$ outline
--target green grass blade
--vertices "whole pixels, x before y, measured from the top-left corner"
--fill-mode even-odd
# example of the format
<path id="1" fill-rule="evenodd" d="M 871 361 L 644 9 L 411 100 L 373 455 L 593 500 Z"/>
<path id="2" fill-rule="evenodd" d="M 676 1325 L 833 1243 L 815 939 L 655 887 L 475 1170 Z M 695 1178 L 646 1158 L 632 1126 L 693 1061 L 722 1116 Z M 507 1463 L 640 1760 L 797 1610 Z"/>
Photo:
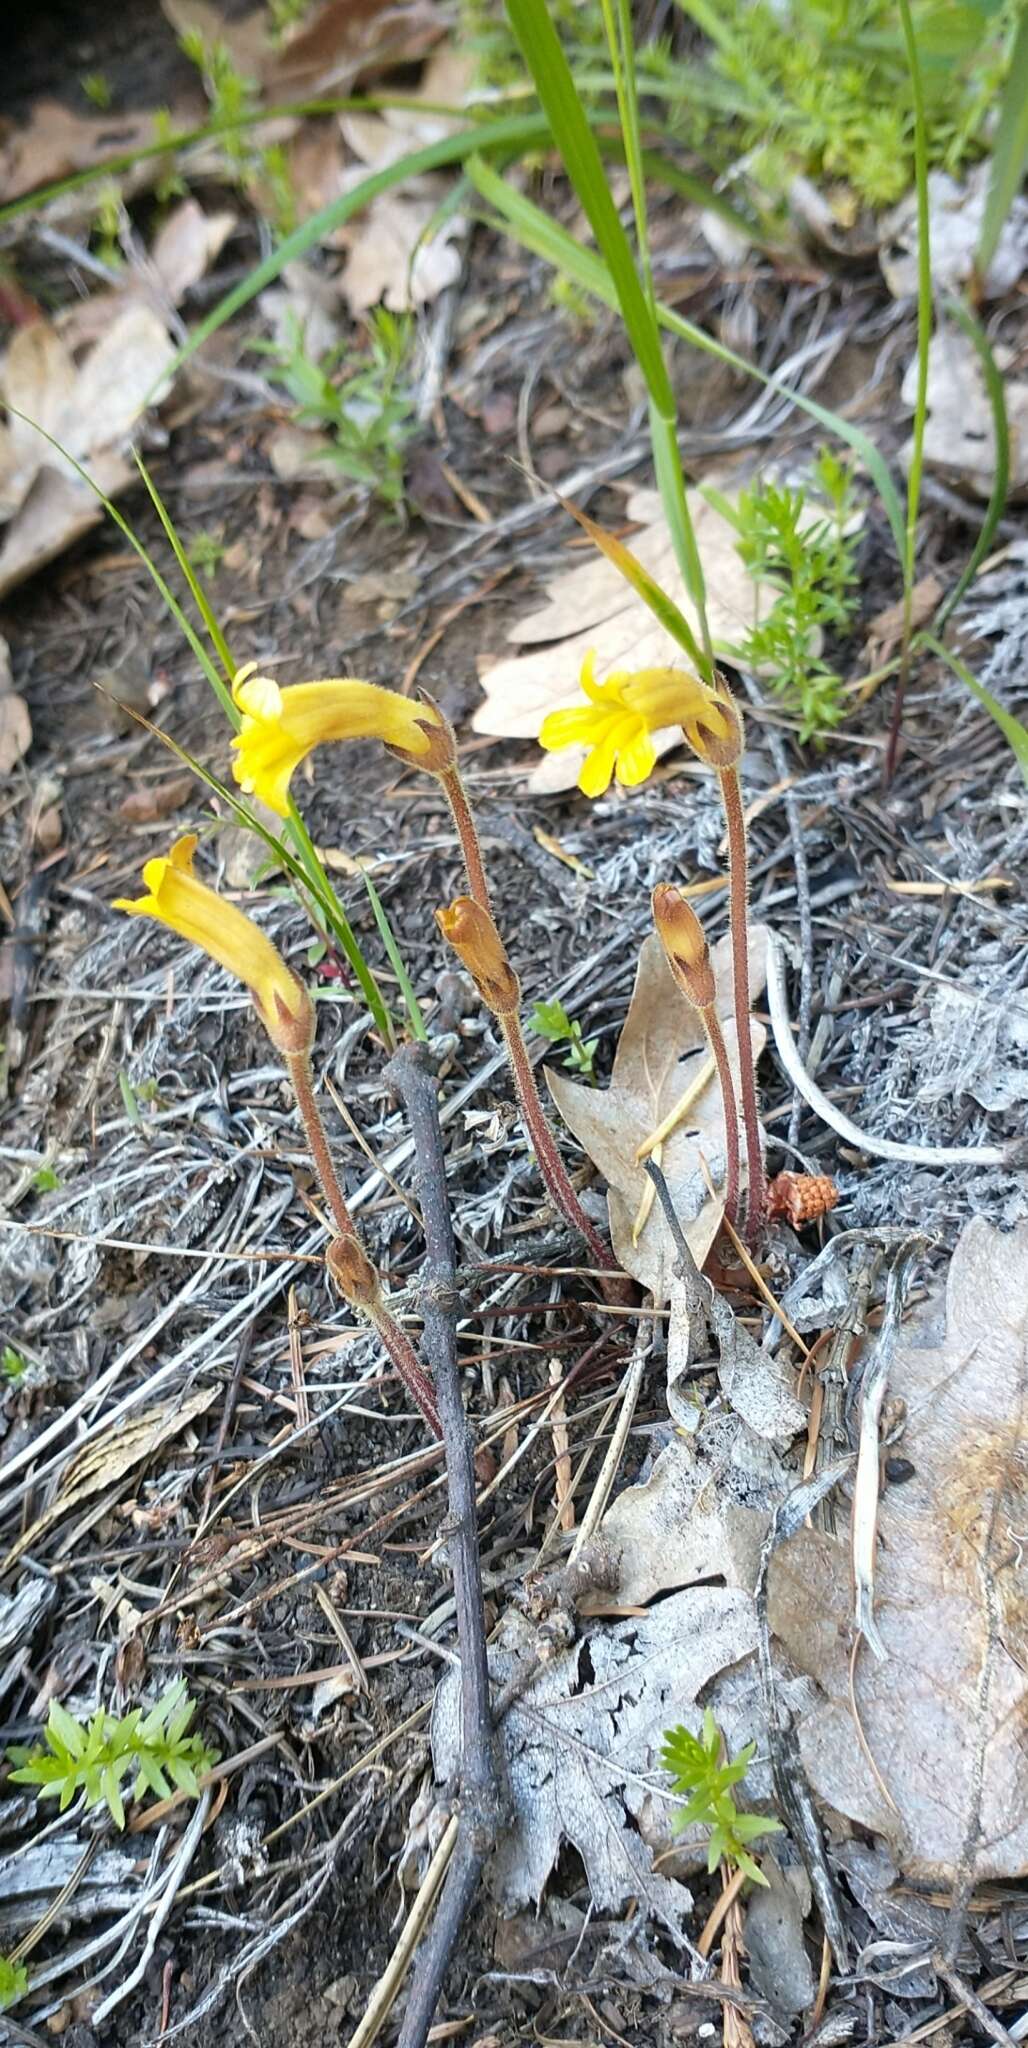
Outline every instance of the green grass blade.
<path id="1" fill-rule="evenodd" d="M 914 113 L 914 157 L 918 244 L 917 287 L 917 378 L 908 485 L 903 567 L 904 577 L 904 645 L 909 644 L 913 585 L 915 570 L 916 528 L 919 510 L 927 410 L 929 355 L 933 314 L 928 176 L 928 138 L 923 85 L 910 0 L 898 0 L 912 93 Z"/>
<path id="2" fill-rule="evenodd" d="M 695 666 L 702 671 L 703 657 L 691 627 L 678 607 L 629 548 L 618 538 L 594 521 L 572 501 L 560 498 L 559 502 L 575 519 L 596 547 L 619 571 L 625 580 L 648 607 L 664 629 L 689 655 Z"/>
<path id="3" fill-rule="evenodd" d="M 1004 509 L 1009 486 L 1010 468 L 1010 437 L 1004 383 L 984 330 L 965 304 L 961 300 L 947 299 L 946 309 L 962 328 L 978 354 L 992 411 L 995 443 L 995 464 L 993 485 L 981 528 L 969 559 L 955 586 L 936 616 L 935 629 L 939 634 L 967 590 L 979 566 L 987 555 Z"/>
<path id="4" fill-rule="evenodd" d="M 410 1023 L 412 1036 L 417 1040 L 427 1041 L 428 1035 L 422 1011 L 391 927 L 387 913 L 370 874 L 362 867 L 362 876 L 379 932 L 399 985 Z"/>
<path id="5" fill-rule="evenodd" d="M 424 173 L 461 162 L 474 149 L 525 151 L 538 146 L 548 138 L 548 124 L 543 116 L 519 114 L 476 123 L 435 141 L 368 176 L 355 187 L 309 217 L 209 311 L 162 371 L 160 382 L 174 375 L 216 331 L 274 281 L 288 264 L 299 259 L 381 194 Z"/>
<path id="6" fill-rule="evenodd" d="M 521 192 L 517 191 L 489 163 L 472 156 L 465 165 L 467 178 L 482 198 L 500 215 L 521 242 L 603 304 L 616 310 L 617 304 L 613 283 L 600 257 L 580 244 Z M 884 458 L 864 430 L 761 369 L 658 301 L 657 317 L 662 326 L 744 376 L 754 379 L 801 409 L 818 424 L 850 446 L 870 476 L 881 499 L 901 562 L 905 545 L 905 518 L 901 500 Z"/>
<path id="7" fill-rule="evenodd" d="M 1005 708 L 995 697 L 972 673 L 963 661 L 932 635 L 919 636 L 919 645 L 926 647 L 948 666 L 958 678 L 977 698 L 1003 733 L 1018 761 L 1024 780 L 1028 785 L 1028 726 Z"/>
<path id="8" fill-rule="evenodd" d="M 976 258 L 976 268 L 980 278 L 984 278 L 996 249 L 1004 222 L 1021 181 L 1028 158 L 1028 6 L 1022 4 L 1012 52 L 1009 72 L 1002 91 L 1000 114 L 993 147 L 990 181 Z"/>
<path id="9" fill-rule="evenodd" d="M 238 729 L 240 717 L 231 695 L 231 683 L 236 671 L 225 637 L 205 591 L 143 458 L 134 450 L 134 458 L 137 468 L 205 626 L 212 644 L 222 665 L 228 683 L 217 687 L 219 702 L 234 727 Z"/>
<path id="10" fill-rule="evenodd" d="M 506 0 L 509 20 L 534 82 L 552 134 L 614 284 L 617 300 L 633 351 L 653 401 L 666 417 L 674 414 L 674 401 L 655 323 L 648 308 L 631 249 L 608 186 L 598 145 L 576 88 L 565 54 L 544 0 Z"/>

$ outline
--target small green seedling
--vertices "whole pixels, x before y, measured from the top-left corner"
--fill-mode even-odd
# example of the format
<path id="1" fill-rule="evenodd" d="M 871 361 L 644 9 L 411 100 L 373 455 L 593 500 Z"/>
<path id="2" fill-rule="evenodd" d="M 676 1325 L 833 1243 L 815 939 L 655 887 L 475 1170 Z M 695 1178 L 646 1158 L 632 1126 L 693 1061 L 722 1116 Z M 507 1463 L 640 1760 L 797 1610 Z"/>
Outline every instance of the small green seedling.
<path id="1" fill-rule="evenodd" d="M 43 1165 L 33 1174 L 32 1185 L 33 1191 L 39 1194 L 51 1193 L 59 1189 L 61 1185 L 60 1179 L 54 1168 L 48 1165 Z"/>
<path id="2" fill-rule="evenodd" d="M 100 72 L 92 72 L 83 76 L 80 82 L 84 96 L 101 111 L 105 111 L 111 106 L 113 94 L 110 82 L 106 75 Z"/>
<path id="3" fill-rule="evenodd" d="M 814 497 L 804 490 L 764 478 L 740 494 L 735 506 L 714 491 L 707 494 L 736 528 L 736 550 L 754 580 L 778 592 L 768 616 L 749 628 L 736 651 L 741 664 L 765 674 L 772 689 L 800 719 L 800 740 L 823 740 L 845 713 L 842 679 L 819 654 L 822 632 L 850 630 L 857 610 L 856 537 L 852 530 L 855 507 L 850 472 L 829 449 L 822 450 L 813 469 Z"/>
<path id="4" fill-rule="evenodd" d="M 674 1816 L 672 1826 L 676 1833 L 693 1823 L 708 1825 L 712 1831 L 708 1845 L 707 1866 L 712 1873 L 722 1859 L 742 1871 L 756 1883 L 765 1886 L 769 1883 L 745 1845 L 764 1835 L 783 1831 L 781 1823 L 770 1817 L 738 1811 L 730 1788 L 744 1776 L 756 1750 L 754 1742 L 746 1745 L 733 1762 L 721 1763 L 721 1736 L 709 1707 L 704 1714 L 702 1735 L 698 1738 L 682 1725 L 666 1732 L 660 1760 L 672 1776 L 674 1792 L 691 1795 L 686 1805 Z"/>
<path id="5" fill-rule="evenodd" d="M 226 551 L 224 542 L 219 534 L 202 528 L 196 531 L 188 543 L 187 551 L 191 564 L 200 575 L 213 574 L 220 566 Z"/>
<path id="6" fill-rule="evenodd" d="M 25 1996 L 28 1986 L 28 1970 L 24 1964 L 0 1955 L 0 2013 L 5 2012 Z"/>
<path id="7" fill-rule="evenodd" d="M 417 423 L 409 369 L 414 330 L 409 319 L 378 307 L 368 316 L 368 351 L 362 358 L 354 356 L 351 343 L 316 360 L 309 352 L 302 323 L 293 316 L 282 343 L 256 342 L 251 345 L 273 360 L 273 376 L 293 402 L 298 423 L 327 430 L 325 451 L 342 475 L 372 491 L 390 510 L 403 507 L 405 450 Z"/>
<path id="8" fill-rule="evenodd" d="M 531 1029 L 539 1036 L 554 1044 L 567 1042 L 569 1050 L 563 1064 L 568 1068 L 580 1074 L 591 1084 L 595 1082 L 595 1056 L 599 1039 L 585 1040 L 579 1022 L 571 1018 L 560 1000 L 555 998 L 535 1002 L 530 1021 Z"/>
<path id="9" fill-rule="evenodd" d="M 89 1808 L 105 1803 L 118 1829 L 126 1823 L 121 1781 L 133 1770 L 136 1774 L 130 1797 L 136 1801 L 147 1789 L 163 1799 L 171 1796 L 173 1787 L 195 1797 L 199 1791 L 198 1776 L 218 1761 L 218 1753 L 207 1749 L 200 1735 L 187 1733 L 196 1705 L 188 1698 L 184 1679 L 174 1680 L 147 1715 L 135 1708 L 119 1720 L 99 1707 L 86 1727 L 56 1700 L 52 1701 L 45 1731 L 46 1748 L 11 1747 L 7 1755 L 18 1767 L 11 1774 L 12 1782 L 39 1786 L 41 1798 L 57 1797 L 62 1812 L 80 1789 L 84 1790 Z"/>
<path id="10" fill-rule="evenodd" d="M 0 1373 L 5 1380 L 15 1386 L 19 1383 L 27 1370 L 27 1360 L 12 1346 L 6 1343 L 0 1355 Z"/>

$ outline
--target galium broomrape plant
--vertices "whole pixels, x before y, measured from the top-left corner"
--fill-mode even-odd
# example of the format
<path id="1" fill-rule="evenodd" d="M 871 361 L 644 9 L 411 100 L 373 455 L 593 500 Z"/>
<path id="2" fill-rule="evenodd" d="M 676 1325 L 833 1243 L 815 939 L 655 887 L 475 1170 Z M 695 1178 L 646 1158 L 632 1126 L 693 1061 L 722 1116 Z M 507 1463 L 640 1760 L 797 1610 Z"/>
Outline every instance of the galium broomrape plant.
<path id="1" fill-rule="evenodd" d="M 571 1183 L 541 1100 L 521 1027 L 519 1013 L 521 997 L 520 983 L 490 912 L 466 895 L 435 912 L 439 928 L 476 984 L 481 1000 L 497 1019 L 504 1041 L 524 1122 L 551 1200 L 572 1227 L 584 1237 L 598 1265 L 609 1271 L 617 1268 L 611 1252 L 586 1214 Z"/>
<path id="2" fill-rule="evenodd" d="M 327 1253 L 327 1269 L 347 1301 L 370 1320 L 399 1375 L 437 1436 L 441 1433 L 432 1385 L 410 1342 L 385 1305 L 379 1276 L 362 1246 L 334 1166 L 315 1091 L 310 1056 L 315 1034 L 315 1009 L 309 993 L 255 922 L 199 879 L 192 869 L 198 836 L 188 833 L 175 842 L 169 855 L 147 861 L 142 872 L 146 893 L 137 899 L 116 899 L 113 906 L 130 914 L 150 917 L 200 948 L 247 987 L 258 1015 L 283 1059 L 301 1115 L 317 1176 L 337 1233 Z"/>
<path id="3" fill-rule="evenodd" d="M 718 1074 L 724 1113 L 726 1144 L 725 1211 L 731 1223 L 737 1222 L 740 1178 L 738 1111 L 734 1086 L 722 1029 L 716 1006 L 716 986 L 708 947 L 699 919 L 679 890 L 671 884 L 661 883 L 653 890 L 652 907 L 655 926 L 676 982 L 701 1019 Z"/>
<path id="4" fill-rule="evenodd" d="M 615 775 L 624 786 L 635 786 L 646 780 L 656 762 L 652 733 L 677 725 L 696 756 L 717 773 L 726 824 L 729 859 L 729 904 L 733 967 L 733 1000 L 737 1029 L 748 1176 L 746 1231 L 752 1239 L 763 1220 L 766 1192 L 752 1052 L 747 927 L 748 857 L 739 768 L 743 744 L 743 719 L 726 681 L 719 676 L 713 687 L 683 669 L 662 668 L 612 673 L 603 685 L 596 682 L 594 653 L 585 656 L 580 678 L 587 705 L 550 713 L 540 729 L 540 744 L 549 751 L 585 743 L 590 749 L 579 776 L 579 788 L 590 797 L 604 793 Z"/>

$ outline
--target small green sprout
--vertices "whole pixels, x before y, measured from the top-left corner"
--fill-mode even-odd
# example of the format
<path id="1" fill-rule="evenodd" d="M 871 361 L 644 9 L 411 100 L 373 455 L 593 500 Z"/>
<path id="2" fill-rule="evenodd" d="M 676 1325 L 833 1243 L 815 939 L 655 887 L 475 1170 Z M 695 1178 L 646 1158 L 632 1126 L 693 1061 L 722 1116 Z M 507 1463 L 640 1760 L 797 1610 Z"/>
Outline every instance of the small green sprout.
<path id="1" fill-rule="evenodd" d="M 100 72 L 92 72 L 83 76 L 80 82 L 84 96 L 95 106 L 103 112 L 111 106 L 113 95 L 111 84 L 106 75 Z"/>
<path id="2" fill-rule="evenodd" d="M 135 1801 L 148 1789 L 162 1799 L 171 1796 L 173 1786 L 195 1798 L 199 1791 L 198 1776 L 217 1762 L 218 1753 L 207 1749 L 200 1734 L 186 1734 L 195 1711 L 183 1679 L 176 1679 L 147 1714 L 135 1708 L 119 1720 L 99 1707 L 86 1727 L 56 1700 L 52 1700 L 45 1732 L 46 1748 L 11 1747 L 7 1755 L 19 1766 L 10 1774 L 13 1782 L 40 1786 L 41 1798 L 57 1797 L 62 1812 L 81 1788 L 89 1808 L 105 1803 L 118 1829 L 125 1827 L 122 1781 L 130 1771 L 136 1774 L 130 1797 Z"/>
<path id="3" fill-rule="evenodd" d="M 714 490 L 706 494 L 736 528 L 736 550 L 753 579 L 778 593 L 766 618 L 749 628 L 735 652 L 743 665 L 765 673 L 773 690 L 800 719 L 800 741 L 822 740 L 845 714 L 842 679 L 818 652 L 824 630 L 844 632 L 851 629 L 857 608 L 856 535 L 851 531 L 855 504 L 850 472 L 829 449 L 822 449 L 813 468 L 814 499 L 803 489 L 763 479 L 741 493 L 735 506 Z"/>
<path id="4" fill-rule="evenodd" d="M 293 402 L 299 424 L 327 429 L 325 451 L 342 475 L 370 490 L 391 510 L 403 507 L 405 450 L 417 423 L 409 368 L 414 332 L 411 320 L 380 307 L 369 313 L 367 325 L 368 354 L 356 360 L 350 343 L 316 360 L 309 352 L 302 323 L 294 317 L 287 323 L 286 339 L 278 343 L 259 341 L 250 345 L 271 359 L 273 377 Z"/>
<path id="5" fill-rule="evenodd" d="M 563 1064 L 568 1068 L 580 1074 L 591 1084 L 595 1082 L 595 1056 L 599 1039 L 584 1040 L 580 1023 L 570 1017 L 564 1005 L 558 998 L 536 1001 L 530 1020 L 530 1027 L 539 1036 L 554 1044 L 568 1043 L 568 1052 Z"/>
<path id="6" fill-rule="evenodd" d="M 754 1742 L 746 1745 L 733 1762 L 721 1763 L 721 1736 L 709 1707 L 704 1714 L 702 1735 L 698 1738 L 682 1725 L 666 1732 L 660 1760 L 672 1776 L 675 1793 L 691 1794 L 686 1805 L 675 1815 L 672 1825 L 676 1834 L 692 1822 L 711 1827 L 706 1866 L 712 1873 L 723 1859 L 741 1870 L 756 1883 L 765 1886 L 769 1883 L 745 1845 L 763 1835 L 784 1831 L 775 1818 L 738 1811 L 730 1788 L 743 1778 L 756 1750 Z"/>
<path id="7" fill-rule="evenodd" d="M 28 1368 L 26 1359 L 10 1344 L 5 1344 L 0 1355 L 0 1374 L 15 1387 L 22 1379 Z"/>
<path id="8" fill-rule="evenodd" d="M 28 1970 L 24 1964 L 0 1955 L 0 2014 L 6 2011 L 24 1997 L 28 1988 Z"/>
<path id="9" fill-rule="evenodd" d="M 190 562 L 195 570 L 201 575 L 214 573 L 220 566 L 226 551 L 224 542 L 219 533 L 202 528 L 195 532 L 188 544 L 187 551 Z"/>
<path id="10" fill-rule="evenodd" d="M 52 1167 L 48 1165 L 43 1165 L 33 1174 L 32 1187 L 36 1193 L 43 1194 L 56 1191 L 61 1185 L 60 1178 Z"/>

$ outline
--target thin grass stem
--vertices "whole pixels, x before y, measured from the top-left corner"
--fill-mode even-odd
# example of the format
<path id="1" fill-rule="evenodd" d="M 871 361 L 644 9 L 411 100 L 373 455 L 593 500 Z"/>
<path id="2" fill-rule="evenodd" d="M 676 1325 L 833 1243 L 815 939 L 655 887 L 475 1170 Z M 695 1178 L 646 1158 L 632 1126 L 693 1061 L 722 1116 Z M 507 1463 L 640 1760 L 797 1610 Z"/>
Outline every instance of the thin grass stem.
<path id="1" fill-rule="evenodd" d="M 743 801 L 737 766 L 719 769 L 719 781 L 728 837 L 730 918 L 733 972 L 733 998 L 737 1036 L 748 1179 L 745 1232 L 751 1243 L 760 1227 L 765 1210 L 766 1184 L 759 1124 L 751 1029 L 747 924 L 748 904 L 748 853 Z"/>

